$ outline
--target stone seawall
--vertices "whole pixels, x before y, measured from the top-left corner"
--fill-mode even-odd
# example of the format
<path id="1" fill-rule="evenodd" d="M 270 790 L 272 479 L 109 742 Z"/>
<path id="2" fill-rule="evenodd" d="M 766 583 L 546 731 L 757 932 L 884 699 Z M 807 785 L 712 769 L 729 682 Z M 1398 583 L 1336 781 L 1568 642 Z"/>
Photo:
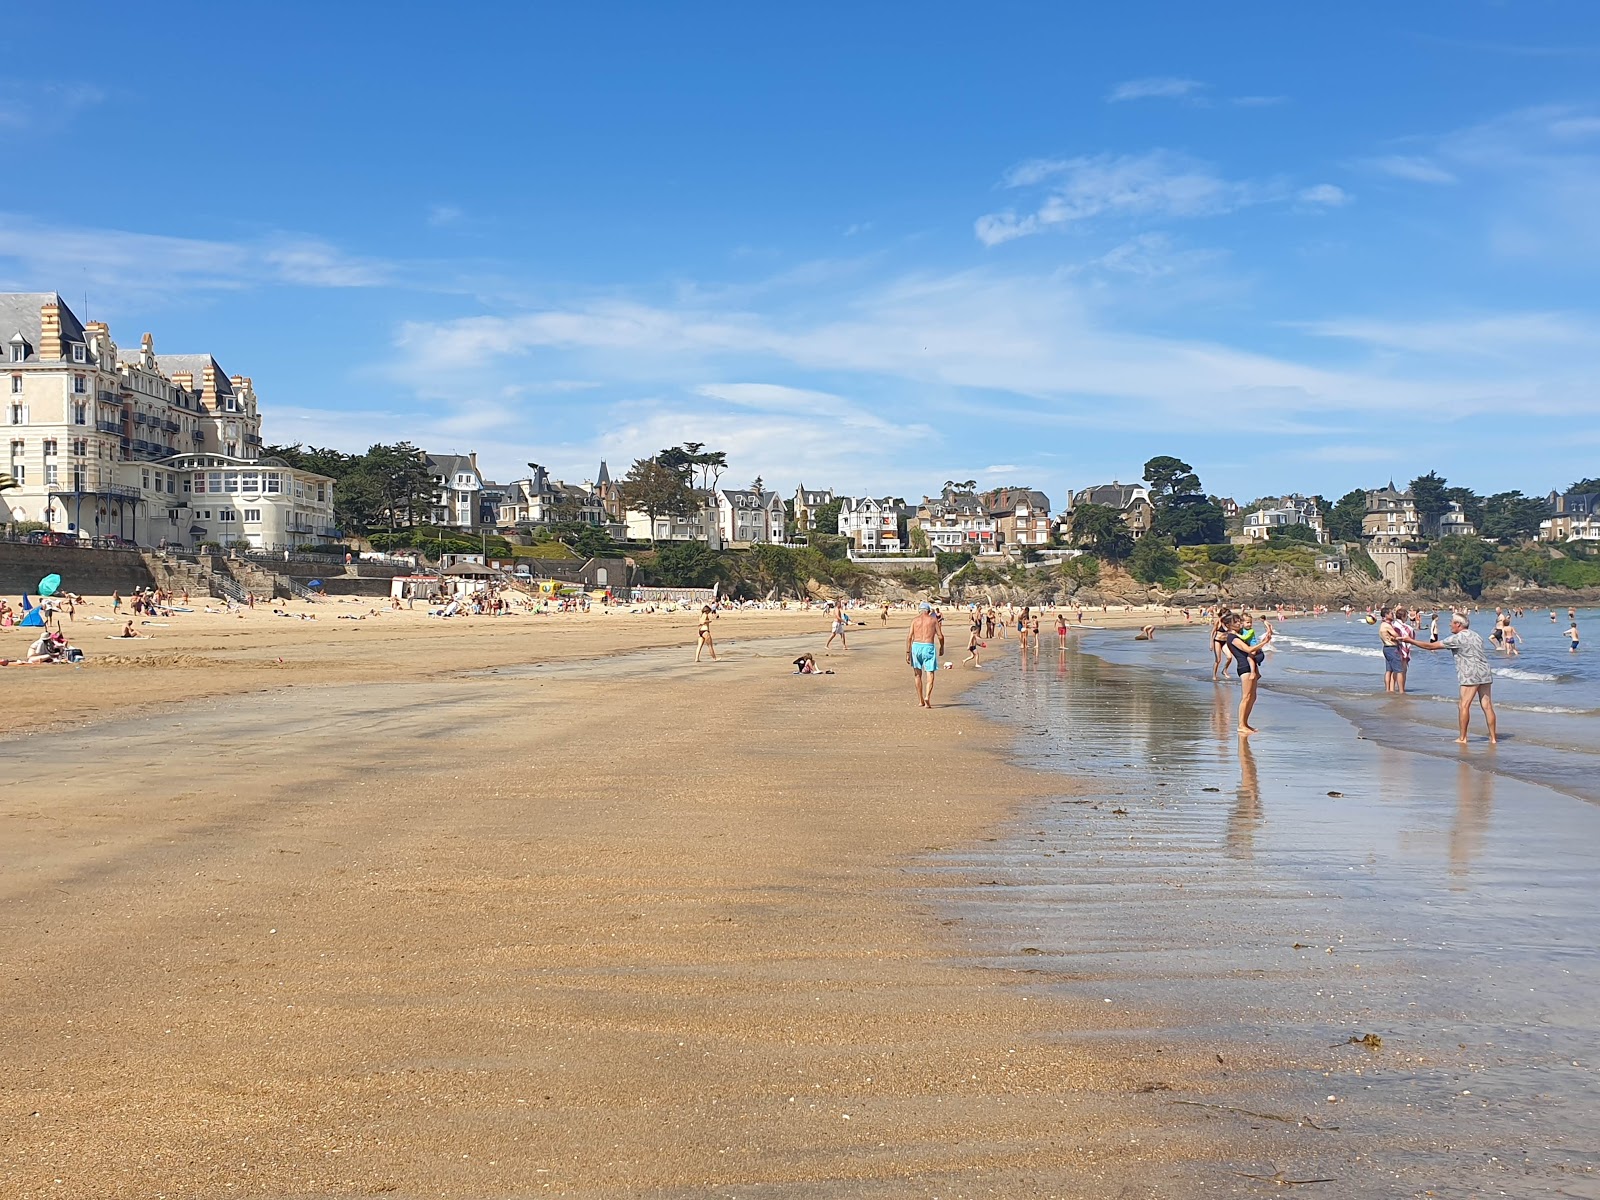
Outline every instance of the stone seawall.
<path id="1" fill-rule="evenodd" d="M 0 543 L 0 592 L 14 601 L 23 592 L 33 595 L 41 578 L 53 572 L 62 576 L 62 590 L 86 595 L 93 594 L 107 595 L 115 589 L 126 595 L 138 586 L 152 587 L 155 582 L 143 557 L 138 550 L 101 550 L 8 543 Z"/>

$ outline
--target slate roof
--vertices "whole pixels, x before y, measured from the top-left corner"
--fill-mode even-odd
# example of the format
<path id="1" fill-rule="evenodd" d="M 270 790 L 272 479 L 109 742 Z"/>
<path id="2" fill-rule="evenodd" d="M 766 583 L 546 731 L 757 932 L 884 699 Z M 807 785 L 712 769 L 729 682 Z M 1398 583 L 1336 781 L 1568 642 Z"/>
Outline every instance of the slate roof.
<path id="1" fill-rule="evenodd" d="M 26 362 L 37 362 L 39 346 L 42 334 L 40 308 L 54 301 L 59 307 L 62 343 L 64 349 L 73 342 L 86 343 L 86 338 L 82 323 L 58 293 L 0 293 L 0 343 L 5 343 L 3 358 L 10 361 L 10 342 L 17 333 L 21 334 L 28 348 Z M 72 354 L 68 350 L 64 356 L 69 362 Z"/>
<path id="2" fill-rule="evenodd" d="M 1075 494 L 1073 498 L 1074 506 L 1085 504 L 1098 504 L 1124 511 L 1142 495 L 1147 499 L 1147 490 L 1142 485 L 1113 483 L 1108 485 L 1098 485 L 1084 489 Z"/>

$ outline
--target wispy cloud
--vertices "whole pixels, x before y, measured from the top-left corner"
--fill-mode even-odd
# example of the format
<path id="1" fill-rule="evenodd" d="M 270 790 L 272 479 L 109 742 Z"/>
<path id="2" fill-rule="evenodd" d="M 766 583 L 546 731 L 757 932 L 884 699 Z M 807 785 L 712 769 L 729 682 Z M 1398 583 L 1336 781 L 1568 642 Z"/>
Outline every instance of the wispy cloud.
<path id="1" fill-rule="evenodd" d="M 1296 193 L 1296 200 L 1302 205 L 1314 208 L 1328 208 L 1341 207 L 1350 203 L 1353 198 L 1347 191 L 1335 185 L 1323 183 L 1302 189 Z"/>
<path id="2" fill-rule="evenodd" d="M 992 246 L 1054 227 L 1066 226 L 1104 216 L 1124 217 L 1185 218 L 1215 216 L 1283 194 L 1281 186 L 1226 179 L 1207 164 L 1170 151 L 1158 150 L 1138 155 L 1116 155 L 1030 160 L 1010 170 L 1002 181 L 1007 188 L 1045 187 L 1046 196 L 1034 211 L 1020 214 L 1013 210 L 982 215 L 975 224 L 976 235 L 985 245 Z"/>
<path id="3" fill-rule="evenodd" d="M 300 235 L 270 234 L 249 240 L 231 241 L 180 237 L 123 230 L 56 225 L 15 214 L 0 213 L 0 286 L 49 288 L 65 278 L 116 294 L 144 297 L 173 289 L 230 290 L 269 285 L 326 288 L 380 287 L 397 281 L 398 269 L 393 263 L 350 255 L 322 239 Z"/>
<path id="4" fill-rule="evenodd" d="M 1591 362 L 1600 362 L 1600 319 L 1557 312 L 1514 312 L 1473 315 L 1425 321 L 1350 317 L 1302 323 L 1297 327 L 1318 336 L 1349 340 L 1384 350 L 1421 355 L 1485 358 L 1519 358 L 1531 352 L 1577 351 Z"/>
<path id="5" fill-rule="evenodd" d="M 1156 76 L 1126 80 L 1113 87 L 1107 96 L 1107 103 L 1117 103 L 1143 99 L 1184 99 L 1193 97 L 1204 92 L 1208 85 L 1200 81 L 1188 78 L 1169 76 Z"/>
<path id="6" fill-rule="evenodd" d="M 1426 156 L 1392 154 L 1366 159 L 1360 164 L 1372 170 L 1398 179 L 1414 182 L 1445 185 L 1458 183 L 1458 177 Z"/>
<path id="7" fill-rule="evenodd" d="M 463 221 L 465 215 L 463 210 L 458 206 L 447 204 L 437 204 L 429 207 L 426 219 L 429 226 L 439 228 L 457 225 Z"/>

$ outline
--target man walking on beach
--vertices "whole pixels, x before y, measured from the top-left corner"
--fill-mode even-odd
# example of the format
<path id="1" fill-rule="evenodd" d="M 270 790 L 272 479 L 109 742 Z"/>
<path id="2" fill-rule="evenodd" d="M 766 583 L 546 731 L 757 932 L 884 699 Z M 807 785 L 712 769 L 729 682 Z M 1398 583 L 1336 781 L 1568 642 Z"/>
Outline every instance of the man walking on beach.
<path id="1" fill-rule="evenodd" d="M 919 706 L 932 708 L 931 699 L 936 681 L 940 658 L 944 652 L 944 637 L 941 624 L 933 614 L 931 604 L 925 601 L 921 603 L 908 632 L 907 645 L 907 660 L 913 671 Z"/>
<path id="2" fill-rule="evenodd" d="M 1485 644 L 1481 636 L 1471 631 L 1469 617 L 1464 613 L 1455 613 L 1451 621 L 1452 635 L 1441 641 L 1418 642 L 1410 638 L 1404 639 L 1415 647 L 1432 651 L 1447 649 L 1453 654 L 1459 685 L 1459 744 L 1467 744 L 1472 702 L 1476 699 L 1484 713 L 1491 745 L 1497 743 L 1497 720 L 1490 693 L 1493 679 Z"/>

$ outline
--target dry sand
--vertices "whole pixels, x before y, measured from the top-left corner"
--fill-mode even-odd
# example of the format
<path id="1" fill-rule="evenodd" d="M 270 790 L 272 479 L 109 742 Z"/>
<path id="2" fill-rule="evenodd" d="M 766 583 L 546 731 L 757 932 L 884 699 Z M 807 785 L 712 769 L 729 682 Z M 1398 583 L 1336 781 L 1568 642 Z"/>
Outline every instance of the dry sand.
<path id="1" fill-rule="evenodd" d="M 84 611 L 69 630 L 93 657 L 110 648 L 118 662 L 4 671 L 9 727 L 34 730 L 0 742 L 9 782 L 0 803 L 0 1194 L 7 1197 L 424 1196 L 1148 1196 L 1268 1145 L 1279 1131 L 1228 1130 L 1151 1092 L 1152 1079 L 1201 1095 L 1220 1071 L 1208 1050 L 1164 1042 L 1145 1014 L 1107 1012 L 961 961 L 950 915 L 919 856 L 963 846 L 1061 782 L 1008 764 L 1005 736 L 961 703 L 974 671 L 942 672 L 936 710 L 916 709 L 904 660 L 905 615 L 852 632 L 852 650 L 822 658 L 822 614 L 729 613 L 716 626 L 722 662 L 692 664 L 692 615 L 531 617 L 440 623 L 412 614 L 339 622 L 369 605 L 320 604 L 318 622 L 193 615 L 126 647 L 95 640 Z M 837 675 L 796 678 L 788 661 L 806 648 Z"/>

